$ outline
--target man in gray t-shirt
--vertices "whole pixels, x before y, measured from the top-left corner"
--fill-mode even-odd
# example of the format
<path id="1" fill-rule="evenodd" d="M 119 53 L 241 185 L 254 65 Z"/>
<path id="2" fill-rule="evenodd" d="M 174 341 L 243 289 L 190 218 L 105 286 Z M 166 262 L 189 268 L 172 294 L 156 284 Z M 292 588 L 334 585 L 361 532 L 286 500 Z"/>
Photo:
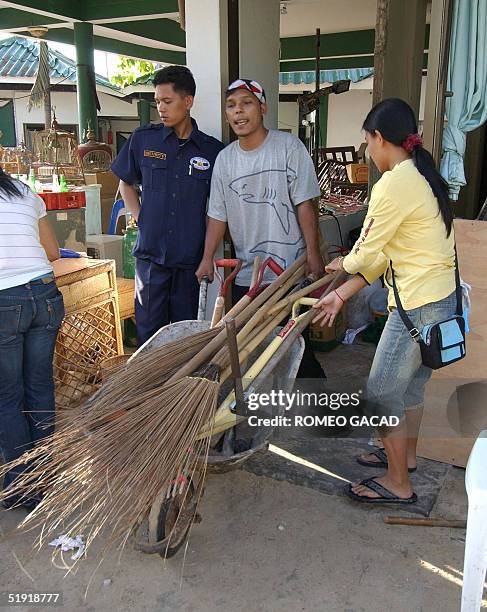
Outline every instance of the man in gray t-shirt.
<path id="1" fill-rule="evenodd" d="M 228 227 L 238 257 L 242 262 L 242 269 L 236 279 L 233 295 L 235 302 L 243 296 L 251 283 L 252 266 L 255 256 L 260 255 L 263 260 L 271 255 L 284 269 L 290 266 L 302 253 L 307 252 L 307 273 L 318 279 L 324 272 L 324 265 L 319 246 L 319 230 L 317 208 L 313 200 L 321 194 L 311 158 L 302 143 L 291 134 L 265 129 L 263 121 L 267 109 L 264 90 L 257 82 L 240 79 L 230 85 L 226 93 L 226 117 L 238 139 L 219 153 L 213 169 L 204 256 L 196 273 L 199 281 L 205 276 L 213 280 L 213 257 Z M 325 378 L 324 373 L 313 352 L 305 329 L 305 350 L 298 374 L 300 378 Z"/>
<path id="2" fill-rule="evenodd" d="M 236 280 L 237 285 L 246 287 L 250 285 L 253 260 L 259 254 L 263 260 L 271 255 L 284 269 L 290 266 L 303 252 L 307 253 L 308 272 L 318 278 L 324 272 L 324 264 L 319 249 L 319 234 L 317 212 L 313 199 L 321 194 L 311 158 L 301 141 L 291 134 L 265 128 L 262 121 L 267 110 L 263 88 L 256 81 L 237 80 L 227 89 L 226 110 L 227 119 L 239 139 L 225 148 L 218 156 L 213 169 L 204 257 L 196 273 L 200 281 L 203 276 L 213 277 L 213 256 L 224 235 L 227 225 L 236 251 L 236 255 L 242 262 L 242 269 Z"/>

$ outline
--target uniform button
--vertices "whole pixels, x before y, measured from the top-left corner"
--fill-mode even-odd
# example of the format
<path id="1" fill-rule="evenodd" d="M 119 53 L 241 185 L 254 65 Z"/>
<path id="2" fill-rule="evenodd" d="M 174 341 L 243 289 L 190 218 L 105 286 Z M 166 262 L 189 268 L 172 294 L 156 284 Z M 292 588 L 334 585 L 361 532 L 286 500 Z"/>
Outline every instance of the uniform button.
<path id="1" fill-rule="evenodd" d="M 172 196 L 174 198 L 176 198 L 176 193 L 173 193 Z"/>
<path id="2" fill-rule="evenodd" d="M 170 214 L 172 215 L 170 216 L 172 216 L 176 215 L 175 214 L 174 210 L 173 212 L 172 210 Z"/>
<path id="3" fill-rule="evenodd" d="M 177 175 L 176 173 L 175 178 L 178 179 L 179 177 L 178 173 Z"/>
<path id="4" fill-rule="evenodd" d="M 173 233 L 173 230 L 169 230 L 168 233 L 171 234 Z"/>

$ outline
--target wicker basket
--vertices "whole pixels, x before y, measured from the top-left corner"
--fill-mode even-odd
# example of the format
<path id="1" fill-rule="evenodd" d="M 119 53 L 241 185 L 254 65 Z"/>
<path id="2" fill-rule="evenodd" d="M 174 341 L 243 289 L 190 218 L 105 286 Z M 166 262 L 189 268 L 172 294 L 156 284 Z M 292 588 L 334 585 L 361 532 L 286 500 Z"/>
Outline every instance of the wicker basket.
<path id="1" fill-rule="evenodd" d="M 105 360 L 123 354 L 114 262 L 99 260 L 88 263 L 86 268 L 56 278 L 59 289 L 63 293 L 66 314 L 58 335 L 54 359 L 54 377 L 56 384 L 56 404 L 58 409 L 75 408 L 97 389 L 101 381 L 101 365 Z"/>
<path id="2" fill-rule="evenodd" d="M 100 371 L 102 383 L 109 379 L 112 375 L 122 369 L 126 364 L 131 355 L 129 354 L 124 354 L 106 359 L 100 363 Z"/>

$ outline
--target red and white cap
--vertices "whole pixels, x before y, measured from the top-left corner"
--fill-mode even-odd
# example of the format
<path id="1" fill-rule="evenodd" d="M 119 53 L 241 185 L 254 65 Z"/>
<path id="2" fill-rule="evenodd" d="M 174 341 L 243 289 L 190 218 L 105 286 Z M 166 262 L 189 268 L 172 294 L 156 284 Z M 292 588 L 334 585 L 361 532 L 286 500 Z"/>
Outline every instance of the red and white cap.
<path id="1" fill-rule="evenodd" d="M 252 80 L 244 79 L 237 79 L 228 86 L 227 91 L 227 95 L 232 91 L 238 89 L 244 89 L 249 91 L 255 95 L 261 104 L 266 103 L 266 97 L 264 88 L 256 81 Z"/>

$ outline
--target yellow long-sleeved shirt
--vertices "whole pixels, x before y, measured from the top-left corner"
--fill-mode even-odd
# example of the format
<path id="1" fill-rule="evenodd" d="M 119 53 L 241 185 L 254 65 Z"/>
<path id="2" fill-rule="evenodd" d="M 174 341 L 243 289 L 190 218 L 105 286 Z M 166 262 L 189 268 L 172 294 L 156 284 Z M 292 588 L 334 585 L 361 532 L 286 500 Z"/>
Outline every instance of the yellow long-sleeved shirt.
<path id="1" fill-rule="evenodd" d="M 408 310 L 443 299 L 455 290 L 454 261 L 454 231 L 447 238 L 446 229 L 439 210 L 438 202 L 426 180 L 416 168 L 412 160 L 408 159 L 383 174 L 372 190 L 368 211 L 360 236 L 351 253 L 343 259 L 343 268 L 350 274 L 361 274 L 369 284 L 377 279 L 387 271 L 390 263 L 393 267 L 402 306 Z M 389 308 L 395 306 L 390 273 L 386 272 L 386 284 L 389 288 Z"/>

